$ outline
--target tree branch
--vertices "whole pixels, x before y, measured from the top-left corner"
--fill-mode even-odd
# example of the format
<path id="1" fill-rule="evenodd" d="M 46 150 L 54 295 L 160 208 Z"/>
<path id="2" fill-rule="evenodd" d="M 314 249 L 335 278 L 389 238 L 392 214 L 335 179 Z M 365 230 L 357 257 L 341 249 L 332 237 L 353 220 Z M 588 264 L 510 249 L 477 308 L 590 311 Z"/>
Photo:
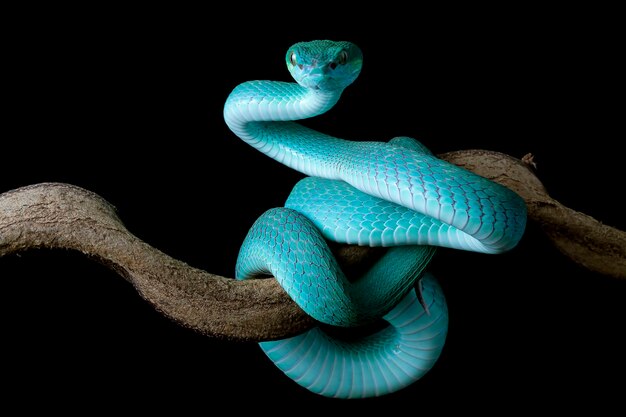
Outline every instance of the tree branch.
<path id="1" fill-rule="evenodd" d="M 544 186 L 531 170 L 532 162 L 532 155 L 525 156 L 522 160 L 500 153 L 481 150 L 467 150 L 447 153 L 439 156 L 448 161 L 508 187 L 519 194 L 527 203 L 529 220 L 538 223 L 547 236 L 558 249 L 576 263 L 592 271 L 617 278 L 626 279 L 626 232 L 606 225 L 589 216 L 569 208 L 550 197 Z"/>
<path id="2" fill-rule="evenodd" d="M 140 295 L 159 311 L 182 325 L 213 337 L 242 341 L 261 341 L 291 336 L 311 327 L 316 323 L 292 302 L 274 279 L 238 281 L 205 272 L 172 258 L 137 238 L 126 229 L 109 203 L 94 193 L 68 184 L 44 183 L 17 189 L 0 194 L 0 257 L 35 248 L 71 249 L 79 251 L 107 265 L 134 285 Z M 602 224 L 590 217 L 565 207 L 551 198 L 526 163 L 504 154 L 479 150 L 445 153 L 442 158 L 509 187 L 522 196 L 528 205 L 529 219 L 538 222 L 557 247 L 574 261 L 593 271 L 620 278 L 626 278 L 626 233 Z M 340 261 L 349 270 L 375 254 L 380 255 L 380 250 L 341 245 L 337 250 Z"/>

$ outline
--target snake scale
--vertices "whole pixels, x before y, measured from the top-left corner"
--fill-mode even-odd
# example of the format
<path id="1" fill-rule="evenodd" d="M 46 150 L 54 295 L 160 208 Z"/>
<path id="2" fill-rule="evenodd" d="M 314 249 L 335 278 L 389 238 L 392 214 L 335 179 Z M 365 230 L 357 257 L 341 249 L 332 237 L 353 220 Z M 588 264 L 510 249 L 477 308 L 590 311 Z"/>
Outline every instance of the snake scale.
<path id="1" fill-rule="evenodd" d="M 386 142 L 345 140 L 321 133 L 295 122 L 325 113 L 338 101 L 342 93 L 359 75 L 363 60 L 361 49 L 351 42 L 317 40 L 297 43 L 288 49 L 285 59 L 289 71 L 296 82 L 249 81 L 236 86 L 227 99 L 224 108 L 225 122 L 235 135 L 266 155 L 308 176 L 295 185 L 283 207 L 270 209 L 259 217 L 248 233 L 240 249 L 236 267 L 236 279 L 274 276 L 289 295 L 305 312 L 320 322 L 320 326 L 291 338 L 259 343 L 267 356 L 289 377 L 312 392 L 330 397 L 362 398 L 392 393 L 416 381 L 432 368 L 441 353 L 447 335 L 448 319 L 445 297 L 435 278 L 425 270 L 437 246 L 494 254 L 513 249 L 522 237 L 526 222 L 526 208 L 522 199 L 509 189 L 437 158 L 417 140 L 401 136 Z M 348 280 L 330 251 L 327 241 L 349 244 L 390 247 L 385 254 L 362 276 Z M 341 337 L 336 328 L 371 325 L 382 319 L 386 323 L 356 337 Z"/>

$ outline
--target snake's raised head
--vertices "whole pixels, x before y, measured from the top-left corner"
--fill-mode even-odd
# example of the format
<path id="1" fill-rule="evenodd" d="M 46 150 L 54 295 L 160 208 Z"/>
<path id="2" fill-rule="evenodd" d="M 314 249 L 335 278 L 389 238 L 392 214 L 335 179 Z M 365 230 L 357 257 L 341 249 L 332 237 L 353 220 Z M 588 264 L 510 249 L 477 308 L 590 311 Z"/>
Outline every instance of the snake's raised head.
<path id="1" fill-rule="evenodd" d="M 316 90 L 340 90 L 345 88 L 357 78 L 361 70 L 362 64 L 362 52 L 355 44 L 343 41 L 339 42 L 327 40 L 316 40 L 314 41 L 295 43 L 288 51 L 286 55 L 286 62 L 289 70 L 294 79 L 302 86 Z"/>

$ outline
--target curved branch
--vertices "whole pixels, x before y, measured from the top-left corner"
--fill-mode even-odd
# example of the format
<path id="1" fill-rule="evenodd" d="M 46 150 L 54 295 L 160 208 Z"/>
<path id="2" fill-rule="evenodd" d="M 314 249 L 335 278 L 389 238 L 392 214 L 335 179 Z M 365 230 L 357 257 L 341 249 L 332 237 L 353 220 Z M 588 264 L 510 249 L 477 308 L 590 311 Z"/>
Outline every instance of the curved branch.
<path id="1" fill-rule="evenodd" d="M 77 250 L 106 264 L 133 284 L 141 296 L 161 312 L 181 324 L 209 336 L 242 341 L 259 341 L 286 337 L 310 328 L 316 323 L 290 300 L 274 279 L 238 281 L 205 272 L 172 258 L 142 241 L 126 229 L 109 203 L 94 193 L 68 184 L 44 183 L 21 188 L 0 194 L 0 257 L 33 248 L 53 248 Z M 522 161 L 500 153 L 472 150 L 445 154 L 440 157 L 511 188 L 527 201 L 530 219 L 539 222 L 557 247 L 576 262 L 594 271 L 624 279 L 626 272 L 626 233 L 603 225 L 590 217 L 567 208 L 550 198 L 541 183 Z M 380 250 L 343 246 L 338 248 L 339 258 L 347 268 L 358 268 L 360 263 Z"/>
<path id="2" fill-rule="evenodd" d="M 626 232 L 606 225 L 589 216 L 569 208 L 550 197 L 543 185 L 530 168 L 533 164 L 531 154 L 520 160 L 501 153 L 479 150 L 469 150 L 448 153 L 440 156 L 448 161 L 508 187 L 519 194 L 527 203 L 529 220 L 537 222 L 555 246 L 573 261 L 592 271 L 617 278 L 626 279 Z"/>
<path id="3" fill-rule="evenodd" d="M 238 281 L 211 274 L 174 259 L 145 243 L 128 231 L 116 215 L 114 207 L 94 193 L 68 184 L 44 183 L 13 190 L 0 195 L 0 256 L 14 253 L 33 248 L 55 248 L 76 250 L 93 257 L 110 267 L 134 285 L 140 295 L 161 312 L 181 324 L 211 336 L 242 340 L 266 340 L 296 333 L 312 326 L 314 322 L 292 302 L 275 280 Z"/>

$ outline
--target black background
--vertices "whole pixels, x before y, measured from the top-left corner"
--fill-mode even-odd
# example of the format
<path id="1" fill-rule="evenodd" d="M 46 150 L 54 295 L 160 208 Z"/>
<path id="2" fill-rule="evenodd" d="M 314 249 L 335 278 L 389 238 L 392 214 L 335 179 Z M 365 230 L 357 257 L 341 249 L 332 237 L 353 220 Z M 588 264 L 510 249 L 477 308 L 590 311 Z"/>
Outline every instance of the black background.
<path id="1" fill-rule="evenodd" d="M 399 134 L 417 137 L 436 153 L 476 147 L 520 156 L 531 151 L 536 157 L 539 176 L 553 197 L 608 224 L 626 230 L 618 199 L 623 187 L 621 144 L 623 140 L 623 68 L 619 29 L 608 10 L 455 10 L 415 13 L 399 8 L 366 21 L 342 10 L 287 11 L 272 21 L 270 11 L 240 9 L 222 12 L 189 10 L 31 10 L 14 14 L 3 45 L 3 123 L 0 152 L 0 192 L 43 181 L 68 182 L 96 192 L 115 205 L 128 228 L 140 238 L 173 257 L 216 274 L 232 276 L 239 245 L 253 221 L 267 209 L 282 205 L 292 186 L 302 176 L 255 151 L 233 135 L 223 123 L 222 110 L 227 95 L 238 83 L 252 79 L 289 80 L 283 57 L 291 43 L 318 38 L 343 39 L 357 43 L 365 53 L 362 75 L 330 112 L 306 123 L 325 132 L 350 139 L 386 140 Z M 123 398 L 139 406 L 151 403 L 213 407 L 216 403 L 274 409 L 293 399 L 333 407 L 344 403 L 310 395 L 278 371 L 255 345 L 216 341 L 181 328 L 156 312 L 118 275 L 78 254 L 58 251 L 34 251 L 1 259 L 4 361 L 2 379 L 11 387 L 3 393 L 4 401 L 26 394 L 48 405 L 73 406 L 79 398 L 94 406 L 120 405 Z M 439 362 L 421 381 L 398 393 L 349 405 L 409 404 L 423 410 L 443 406 L 491 408 L 501 400 L 509 407 L 548 405 L 618 404 L 626 368 L 624 358 L 625 283 L 595 274 L 573 264 L 552 247 L 533 223 L 518 248 L 502 256 L 491 256 L 442 250 L 431 265 L 446 291 L 450 313 L 449 337 Z"/>

